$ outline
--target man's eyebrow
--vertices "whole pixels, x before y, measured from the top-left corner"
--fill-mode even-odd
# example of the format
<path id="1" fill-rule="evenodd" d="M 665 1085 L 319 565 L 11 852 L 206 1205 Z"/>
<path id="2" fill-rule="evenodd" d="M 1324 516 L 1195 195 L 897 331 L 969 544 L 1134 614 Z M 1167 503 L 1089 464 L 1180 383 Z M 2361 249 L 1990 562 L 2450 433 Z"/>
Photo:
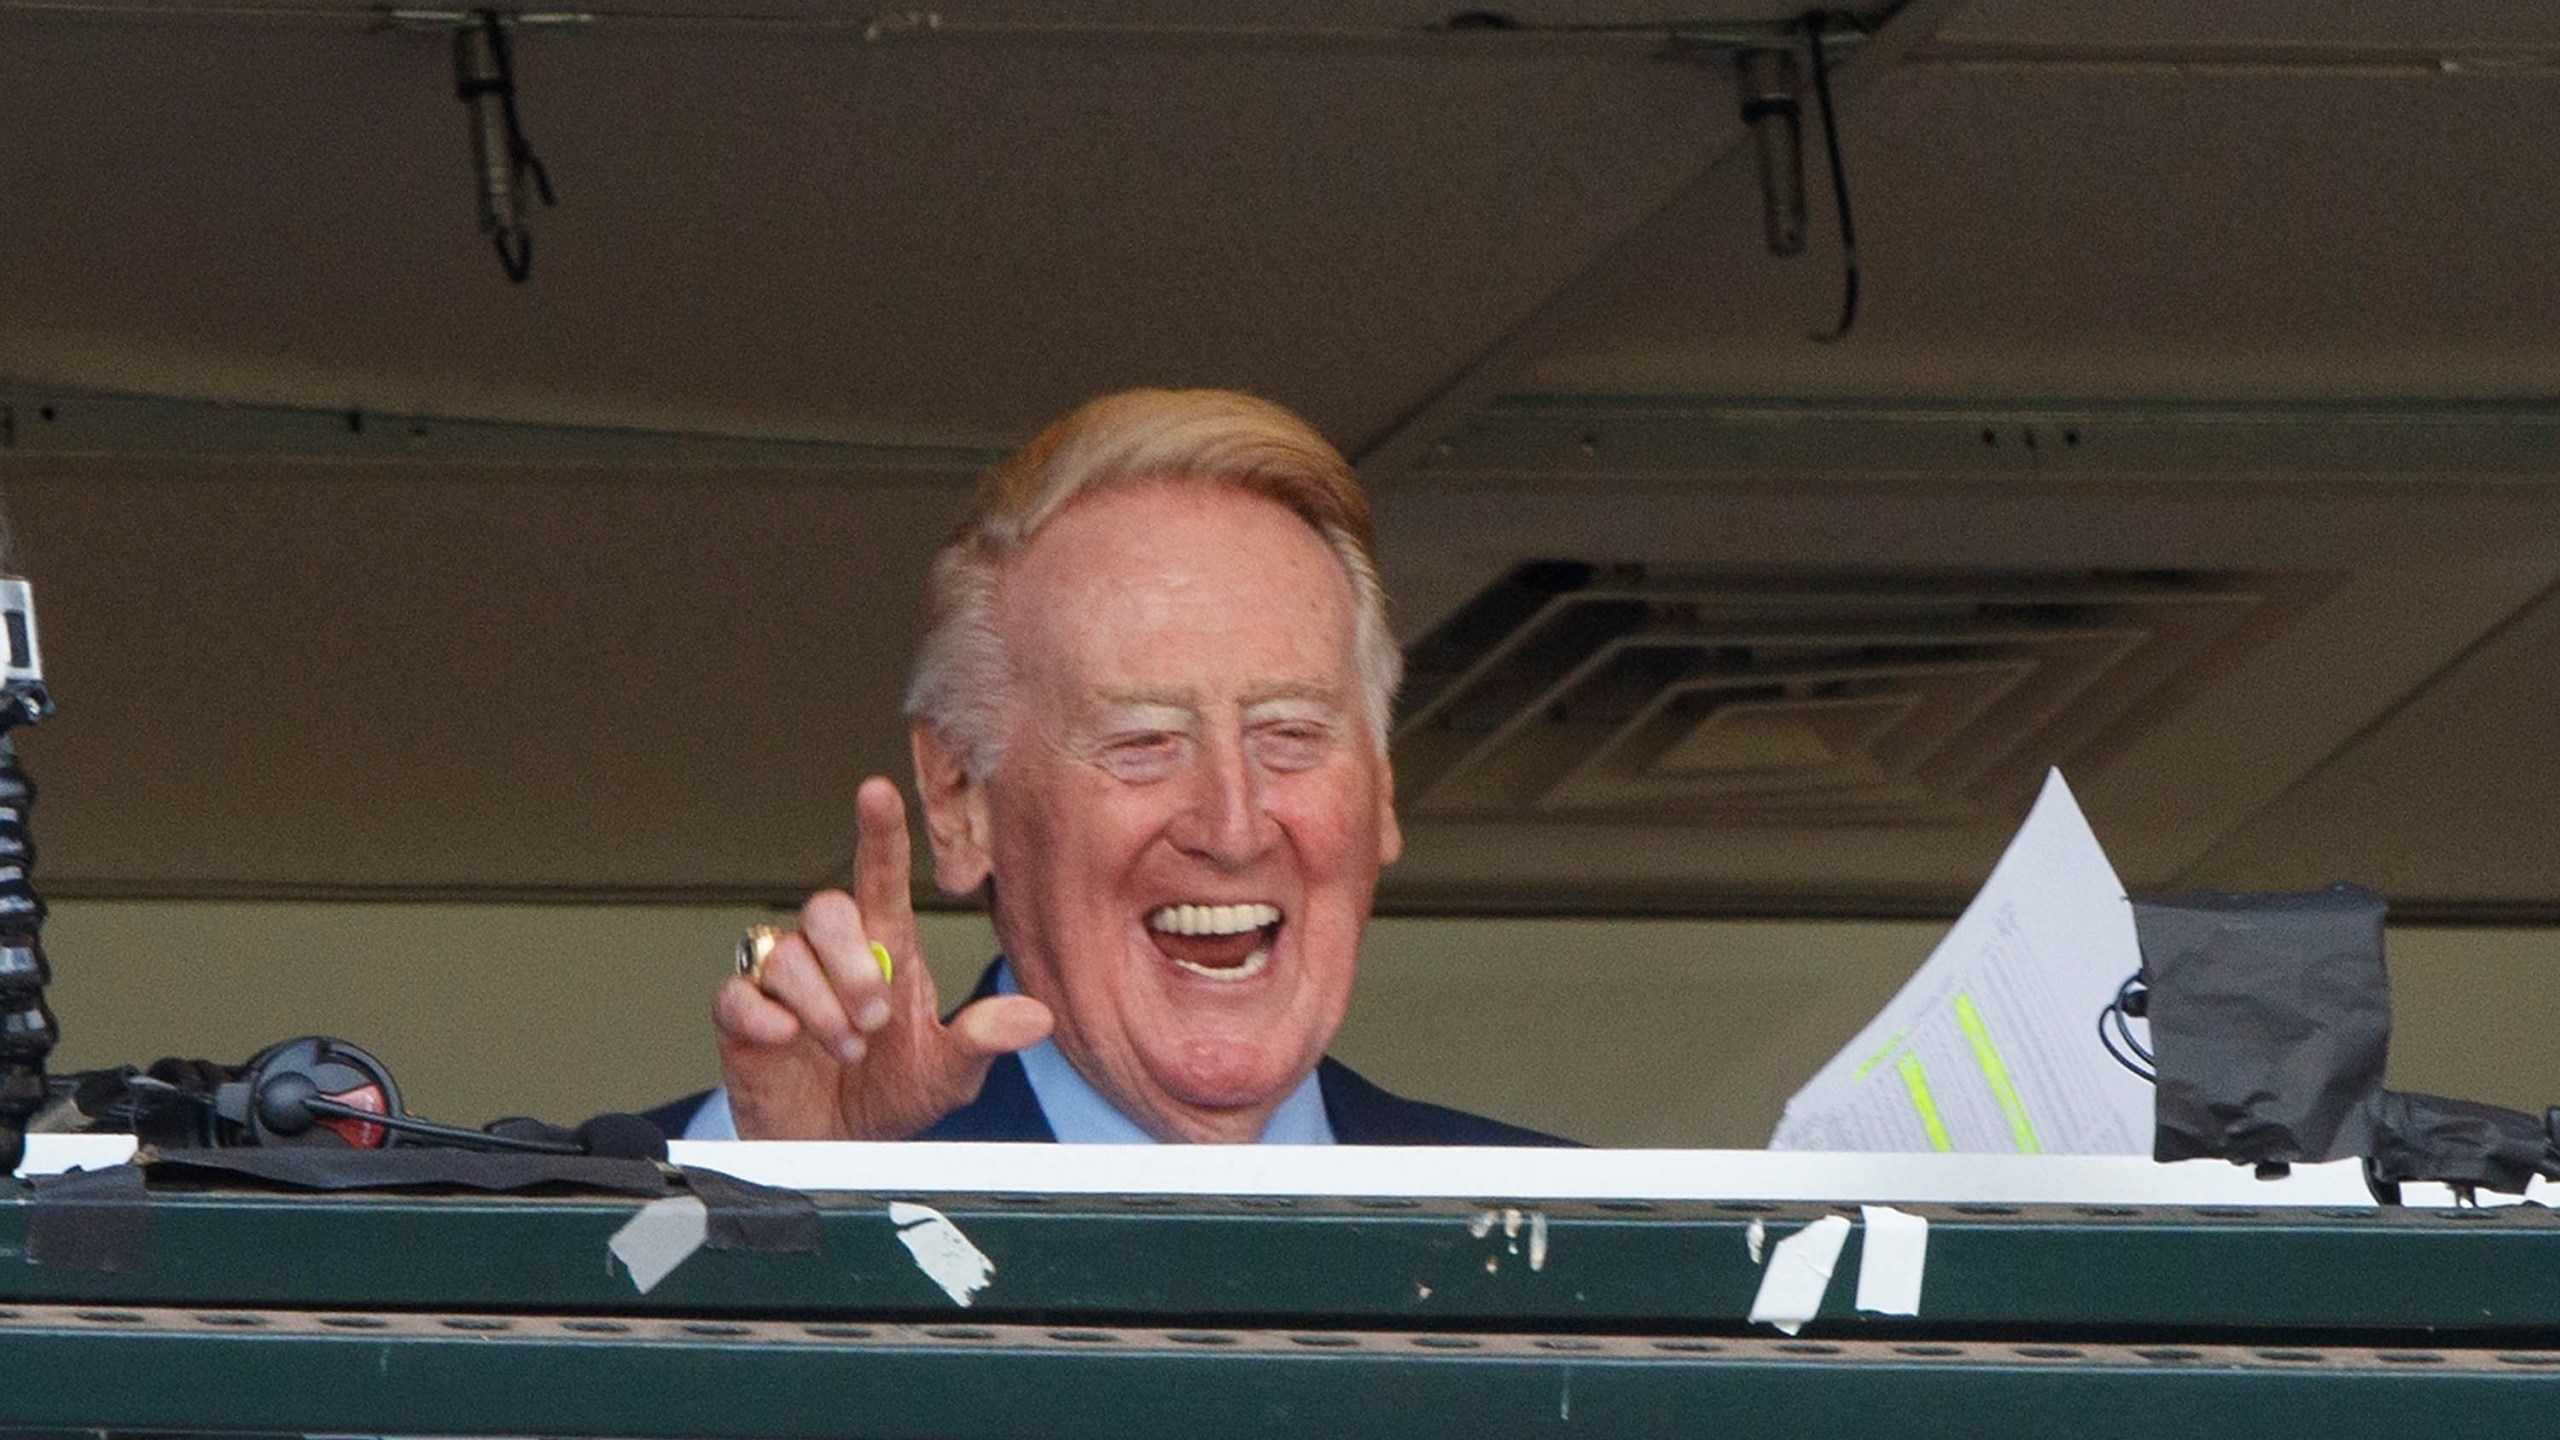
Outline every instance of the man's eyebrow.
<path id="1" fill-rule="evenodd" d="M 1247 709 L 1281 700 L 1304 700 L 1339 708 L 1343 703 L 1343 691 L 1338 685 L 1312 680 L 1287 681 L 1255 692 L 1245 701 Z"/>
<path id="2" fill-rule="evenodd" d="M 1135 689 L 1100 691 L 1095 698 L 1103 706 L 1152 706 L 1189 710 L 1197 707 L 1196 697 L 1187 691 L 1163 688 L 1139 688 Z"/>
<path id="3" fill-rule="evenodd" d="M 1338 708 L 1344 703 L 1342 687 L 1321 680 L 1301 679 L 1280 682 L 1252 691 L 1242 703 L 1247 709 L 1279 701 L 1302 700 Z M 1097 704 L 1104 707 L 1130 707 L 1151 706 L 1193 711 L 1200 707 L 1198 696 L 1190 690 L 1159 687 L 1100 690 L 1094 697 Z"/>

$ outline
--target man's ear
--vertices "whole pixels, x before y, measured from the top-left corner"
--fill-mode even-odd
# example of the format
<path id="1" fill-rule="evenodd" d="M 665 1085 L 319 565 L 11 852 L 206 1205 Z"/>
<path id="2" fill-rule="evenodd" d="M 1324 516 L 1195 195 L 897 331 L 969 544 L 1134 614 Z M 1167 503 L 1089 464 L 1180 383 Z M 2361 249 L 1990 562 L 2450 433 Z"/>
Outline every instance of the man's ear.
<path id="1" fill-rule="evenodd" d="M 973 773 L 967 750 L 929 722 L 917 721 L 911 727 L 911 748 L 934 861 L 937 888 L 954 897 L 975 892 L 992 874 L 991 821 L 985 784 Z"/>
<path id="2" fill-rule="evenodd" d="M 1381 866 L 1392 864 L 1400 857 L 1402 845 L 1401 832 L 1395 809 L 1394 784 L 1391 763 L 1383 754 L 1380 758 L 1379 811 L 1380 833 L 1378 855 Z"/>

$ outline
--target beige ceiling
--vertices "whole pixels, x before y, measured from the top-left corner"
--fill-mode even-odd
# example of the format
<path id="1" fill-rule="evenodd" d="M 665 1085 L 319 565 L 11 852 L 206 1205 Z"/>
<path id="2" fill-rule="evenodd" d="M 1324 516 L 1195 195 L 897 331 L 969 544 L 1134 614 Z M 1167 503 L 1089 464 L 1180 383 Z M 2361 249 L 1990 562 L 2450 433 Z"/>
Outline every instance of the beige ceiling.
<path id="1" fill-rule="evenodd" d="M 2014 771 L 2062 763 L 2131 885 L 2295 886 L 2346 875 L 2394 894 L 2403 912 L 2560 920 L 2560 65 L 2560 12 L 2543 3 L 1911 2 L 1841 57 L 1838 86 L 1865 288 L 1856 329 L 1821 345 L 1841 283 L 1814 125 L 1810 251 L 1769 259 L 1725 47 L 1793 14 L 1783 3 L 1512 5 L 1522 30 L 1439 27 L 1454 4 L 1015 1 L 868 26 L 834 5 L 681 0 L 517 32 L 521 113 L 562 201 L 536 214 L 532 281 L 511 288 L 473 226 L 469 155 L 444 30 L 358 4 L 0 4 L 0 471 L 63 713 L 31 736 L 45 879 L 57 894 L 786 898 L 842 862 L 855 780 L 905 766 L 895 707 L 924 563 L 981 464 L 1084 395 L 1135 382 L 1237 384 L 1300 406 L 1364 464 L 1402 632 L 1417 640 L 1523 561 L 1562 560 L 1680 575 L 1916 585 L 2139 576 L 2288 596 L 2210 646 L 2158 658 L 2159 681 L 2105 725 L 2017 732 Z M 1731 811 L 1415 815 L 1383 901 L 1401 909 L 1899 913 L 1945 910 L 1976 883 L 2024 805 L 2014 775 L 1936 796 L 1932 819 L 1813 823 Z"/>

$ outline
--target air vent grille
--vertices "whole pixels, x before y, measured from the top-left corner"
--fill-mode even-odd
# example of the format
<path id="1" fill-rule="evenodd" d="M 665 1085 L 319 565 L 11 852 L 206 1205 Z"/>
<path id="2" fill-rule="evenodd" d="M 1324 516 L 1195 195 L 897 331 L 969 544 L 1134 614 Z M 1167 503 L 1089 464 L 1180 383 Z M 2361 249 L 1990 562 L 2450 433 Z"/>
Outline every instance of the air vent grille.
<path id="1" fill-rule="evenodd" d="M 2224 572 L 1763 575 L 1546 561 L 1519 565 L 1415 644 L 1394 746 L 1401 793 L 1414 816 L 1627 819 L 1825 826 L 1963 822 L 2060 761 L 2121 739 L 2272 617 L 2318 587 L 2308 577 Z"/>

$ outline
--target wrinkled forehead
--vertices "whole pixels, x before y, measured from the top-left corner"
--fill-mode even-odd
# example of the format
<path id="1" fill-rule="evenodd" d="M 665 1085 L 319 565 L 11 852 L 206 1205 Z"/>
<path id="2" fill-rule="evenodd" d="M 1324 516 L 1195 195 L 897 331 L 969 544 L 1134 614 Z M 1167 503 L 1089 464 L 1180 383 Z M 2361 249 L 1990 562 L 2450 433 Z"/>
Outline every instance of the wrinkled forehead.
<path id="1" fill-rule="evenodd" d="M 994 616 L 1016 680 L 1150 689 L 1236 686 L 1355 687 L 1356 595 L 1341 562 L 1318 530 L 1275 500 L 1230 486 L 1158 482 L 1126 486 L 1079 499 L 1062 509 L 999 571 Z"/>

